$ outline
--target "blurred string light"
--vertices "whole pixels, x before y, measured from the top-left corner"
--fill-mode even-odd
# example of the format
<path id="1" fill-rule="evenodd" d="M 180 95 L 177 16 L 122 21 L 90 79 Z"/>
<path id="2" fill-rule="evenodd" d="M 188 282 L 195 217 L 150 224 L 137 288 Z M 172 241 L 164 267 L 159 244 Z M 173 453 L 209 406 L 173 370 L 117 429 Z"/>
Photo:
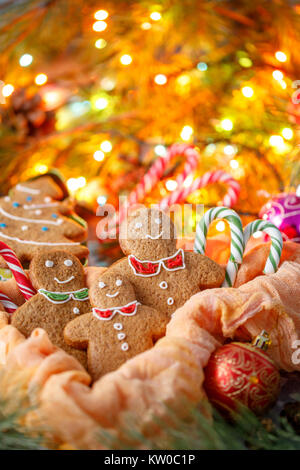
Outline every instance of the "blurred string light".
<path id="1" fill-rule="evenodd" d="M 100 195 L 99 197 L 98 195 L 97 202 L 100 206 L 106 205 L 105 204 L 107 200 L 107 197 L 104 195 Z"/>
<path id="2" fill-rule="evenodd" d="M 286 62 L 287 60 L 287 55 L 282 51 L 277 51 L 275 54 L 276 59 L 280 62 Z"/>
<path id="3" fill-rule="evenodd" d="M 141 24 L 141 28 L 144 30 L 148 30 L 151 29 L 152 26 L 151 23 L 147 22 L 145 22 Z"/>
<path id="4" fill-rule="evenodd" d="M 116 81 L 112 78 L 108 77 L 104 77 L 101 81 L 100 84 L 102 89 L 104 89 L 106 91 L 111 91 L 115 88 L 116 84 Z"/>
<path id="5" fill-rule="evenodd" d="M 160 15 L 162 14 L 156 11 L 154 13 L 153 11 L 150 15 L 150 18 L 154 21 L 158 21 L 160 20 L 162 16 Z"/>
<path id="6" fill-rule="evenodd" d="M 73 115 L 77 117 L 81 116 L 85 114 L 90 110 L 91 106 L 90 102 L 87 100 L 80 102 L 74 102 L 69 105 L 70 109 Z"/>
<path id="7" fill-rule="evenodd" d="M 47 172 L 49 168 L 48 167 L 46 164 L 38 163 L 34 165 L 33 169 L 34 173 L 43 174 Z"/>
<path id="8" fill-rule="evenodd" d="M 125 54 L 121 56 L 120 61 L 122 65 L 130 65 L 132 62 L 132 58 L 129 54 Z"/>
<path id="9" fill-rule="evenodd" d="M 162 157 L 166 156 L 167 150 L 165 146 L 161 144 L 159 144 L 154 147 L 154 151 L 156 154 L 157 155 Z"/>
<path id="10" fill-rule="evenodd" d="M 274 70 L 276 71 L 273 71 L 272 75 L 275 80 L 280 81 L 284 78 L 284 77 L 283 73 L 279 70 Z"/>
<path id="11" fill-rule="evenodd" d="M 86 178 L 82 176 L 81 176 L 77 178 L 69 178 L 67 181 L 67 186 L 70 191 L 70 192 L 74 192 L 81 188 L 83 188 L 86 184 Z"/>
<path id="12" fill-rule="evenodd" d="M 226 131 L 231 131 L 233 128 L 233 124 L 232 120 L 228 118 L 224 118 L 221 122 L 220 124 L 222 129 Z"/>
<path id="13" fill-rule="evenodd" d="M 225 155 L 230 156 L 232 156 L 236 154 L 237 150 L 235 146 L 228 144 L 230 145 L 226 145 L 223 150 Z"/>
<path id="14" fill-rule="evenodd" d="M 7 84 L 3 86 L 2 90 L 2 94 L 4 97 L 8 97 L 12 94 L 14 90 L 14 86 L 11 84 Z"/>
<path id="15" fill-rule="evenodd" d="M 251 60 L 247 57 L 242 57 L 239 59 L 239 63 L 242 67 L 246 68 L 250 68 L 253 64 Z"/>
<path id="16" fill-rule="evenodd" d="M 176 80 L 179 85 L 184 87 L 185 86 L 190 84 L 191 80 L 190 76 L 186 74 L 183 74 L 179 76 Z"/>
<path id="17" fill-rule="evenodd" d="M 108 99 L 107 99 L 103 97 L 99 97 L 95 102 L 95 108 L 99 110 L 103 110 L 107 107 L 109 103 Z"/>
<path id="18" fill-rule="evenodd" d="M 157 74 L 154 78 L 154 82 L 158 85 L 165 85 L 167 83 L 167 79 L 166 75 L 162 74 Z"/>
<path id="19" fill-rule="evenodd" d="M 185 125 L 182 129 L 180 135 L 182 139 L 182 140 L 186 141 L 190 140 L 194 132 L 193 128 L 191 126 L 187 125 Z"/>
<path id="20" fill-rule="evenodd" d="M 232 169 L 238 169 L 239 167 L 239 162 L 237 160 L 233 159 L 229 162 L 229 163 Z"/>
<path id="21" fill-rule="evenodd" d="M 290 128 L 286 128 L 282 129 L 281 133 L 283 137 L 287 140 L 291 140 L 292 139 L 294 134 L 292 129 Z"/>
<path id="22" fill-rule="evenodd" d="M 107 43 L 108 42 L 104 39 L 102 38 L 98 38 L 100 39 L 97 39 L 95 43 L 95 47 L 98 49 L 102 49 L 106 47 Z"/>
<path id="23" fill-rule="evenodd" d="M 99 10 L 95 12 L 94 17 L 97 20 L 103 21 L 103 20 L 107 19 L 109 15 L 107 11 L 105 10 Z"/>
<path id="24" fill-rule="evenodd" d="M 39 86 L 41 86 L 45 84 L 46 82 L 47 84 L 48 79 L 47 75 L 43 73 L 39 73 L 41 74 L 36 75 L 35 79 L 35 83 Z"/>
<path id="25" fill-rule="evenodd" d="M 112 150 L 112 145 L 110 141 L 108 140 L 106 140 L 101 143 L 100 147 L 103 152 L 108 153 Z"/>
<path id="26" fill-rule="evenodd" d="M 97 32 L 101 32 L 105 30 L 107 27 L 107 23 L 104 21 L 96 21 L 93 25 L 93 30 Z"/>
<path id="27" fill-rule="evenodd" d="M 175 191 L 173 190 L 177 189 L 178 183 L 174 180 L 167 180 L 166 183 L 166 187 L 168 191 Z"/>
<path id="28" fill-rule="evenodd" d="M 23 54 L 19 60 L 19 64 L 23 67 L 26 67 L 30 65 L 33 61 L 33 56 L 30 54 L 26 54 L 28 53 L 24 54 Z"/>
<path id="29" fill-rule="evenodd" d="M 197 69 L 200 71 L 206 71 L 208 68 L 207 64 L 204 62 L 199 62 L 197 65 Z"/>
<path id="30" fill-rule="evenodd" d="M 216 145 L 213 143 L 211 143 L 207 145 L 204 151 L 206 155 L 210 156 L 214 154 L 216 150 Z"/>
<path id="31" fill-rule="evenodd" d="M 100 150 L 98 150 L 93 154 L 93 158 L 98 162 L 100 162 L 104 160 L 105 156 L 104 152 Z"/>
<path id="32" fill-rule="evenodd" d="M 253 97 L 254 93 L 254 92 L 253 88 L 249 86 L 244 86 L 246 87 L 243 87 L 241 91 L 244 96 L 244 97 L 249 98 Z"/>
<path id="33" fill-rule="evenodd" d="M 285 89 L 287 88 L 287 85 L 285 81 L 284 80 L 280 80 L 279 83 L 282 88 Z"/>
<path id="34" fill-rule="evenodd" d="M 282 147 L 284 145 L 284 141 L 282 136 L 278 135 L 271 135 L 269 139 L 269 144 L 273 147 Z"/>

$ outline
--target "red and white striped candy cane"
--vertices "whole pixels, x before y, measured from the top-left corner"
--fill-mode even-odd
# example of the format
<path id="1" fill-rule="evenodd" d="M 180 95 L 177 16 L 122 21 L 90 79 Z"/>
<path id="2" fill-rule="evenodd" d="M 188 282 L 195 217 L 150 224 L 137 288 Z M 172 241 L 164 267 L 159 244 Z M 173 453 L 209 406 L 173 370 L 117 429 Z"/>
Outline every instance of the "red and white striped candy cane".
<path id="1" fill-rule="evenodd" d="M 179 187 L 184 182 L 188 175 L 194 171 L 199 161 L 200 155 L 194 146 L 190 144 L 173 144 L 167 151 L 166 156 L 159 157 L 144 176 L 141 181 L 129 195 L 127 201 L 127 207 L 120 208 L 119 217 L 119 221 L 116 215 L 116 219 L 120 224 L 126 215 L 126 210 L 133 205 L 143 200 L 145 196 L 151 192 L 158 182 L 171 161 L 178 156 L 182 156 L 186 158 L 186 160 L 183 171 L 177 176 L 176 181 Z"/>
<path id="2" fill-rule="evenodd" d="M 19 289 L 26 300 L 29 300 L 32 296 L 36 294 L 36 292 L 31 283 L 29 279 L 26 275 L 23 269 L 21 264 L 16 255 L 13 251 L 8 245 L 1 241 L 0 242 L 0 255 L 4 258 L 15 279 Z"/>
<path id="3" fill-rule="evenodd" d="M 238 182 L 229 174 L 222 170 L 216 170 L 218 171 L 208 172 L 201 176 L 195 179 L 190 186 L 184 188 L 184 184 L 179 187 L 169 195 L 161 200 L 158 206 L 163 210 L 172 205 L 177 203 L 184 202 L 188 196 L 198 189 L 205 187 L 210 184 L 218 182 L 225 183 L 228 185 L 228 190 L 221 203 L 223 205 L 228 207 L 232 207 L 237 201 L 239 196 L 240 190 L 240 186 Z"/>
<path id="4" fill-rule="evenodd" d="M 12 301 L 8 296 L 1 292 L 0 293 L 0 301 L 7 312 L 11 314 L 18 308 L 18 306 L 12 302 Z"/>

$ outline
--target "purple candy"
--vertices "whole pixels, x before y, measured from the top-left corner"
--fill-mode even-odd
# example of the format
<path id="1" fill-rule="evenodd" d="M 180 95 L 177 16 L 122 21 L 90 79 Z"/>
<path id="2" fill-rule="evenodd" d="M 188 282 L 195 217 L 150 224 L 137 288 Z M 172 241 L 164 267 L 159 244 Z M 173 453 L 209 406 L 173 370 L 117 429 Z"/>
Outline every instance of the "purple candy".
<path id="1" fill-rule="evenodd" d="M 271 222 L 281 231 L 284 241 L 288 240 L 300 243 L 300 197 L 293 193 L 288 194 L 284 193 L 273 197 L 261 208 L 259 216 L 264 220 L 268 220 Z"/>

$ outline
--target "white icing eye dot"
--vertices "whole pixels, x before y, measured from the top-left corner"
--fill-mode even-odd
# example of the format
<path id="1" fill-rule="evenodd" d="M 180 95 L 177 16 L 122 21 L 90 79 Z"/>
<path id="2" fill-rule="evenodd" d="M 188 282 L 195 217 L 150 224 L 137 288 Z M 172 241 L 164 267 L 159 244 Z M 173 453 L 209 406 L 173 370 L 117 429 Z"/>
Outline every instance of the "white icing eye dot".
<path id="1" fill-rule="evenodd" d="M 49 197 L 45 197 L 44 200 L 45 203 L 47 203 L 51 202 L 51 198 Z"/>
<path id="2" fill-rule="evenodd" d="M 68 259 L 64 261 L 64 264 L 69 267 L 73 265 L 73 261 L 69 259 Z"/>
<path id="3" fill-rule="evenodd" d="M 100 281 L 99 284 L 99 286 L 101 289 L 105 287 L 106 285 L 104 282 Z"/>
<path id="4" fill-rule="evenodd" d="M 116 281 L 116 286 L 118 286 L 118 287 L 122 285 L 122 280 L 118 279 Z"/>
<path id="5" fill-rule="evenodd" d="M 54 263 L 54 262 L 50 260 L 46 260 L 45 265 L 47 267 L 53 267 Z"/>
<path id="6" fill-rule="evenodd" d="M 156 224 L 160 224 L 160 218 L 156 218 L 155 221 Z"/>
<path id="7" fill-rule="evenodd" d="M 142 223 L 141 222 L 137 222 L 135 225 L 136 230 L 137 229 L 140 229 L 142 227 Z"/>

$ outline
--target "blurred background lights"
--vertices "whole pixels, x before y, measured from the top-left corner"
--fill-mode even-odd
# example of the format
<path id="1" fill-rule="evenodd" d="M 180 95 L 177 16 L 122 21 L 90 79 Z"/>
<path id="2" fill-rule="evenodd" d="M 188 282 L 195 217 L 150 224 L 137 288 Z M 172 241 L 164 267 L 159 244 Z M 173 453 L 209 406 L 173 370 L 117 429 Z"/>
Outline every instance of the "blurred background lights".
<path id="1" fill-rule="evenodd" d="M 132 63 L 132 58 L 129 54 L 125 54 L 121 56 L 120 61 L 122 65 L 128 65 Z"/>
<path id="2" fill-rule="evenodd" d="M 143 22 L 145 23 L 142 23 L 141 27 L 143 30 L 147 30 L 151 29 L 152 26 L 151 23 L 147 22 Z"/>
<path id="3" fill-rule="evenodd" d="M 159 144 L 154 147 L 154 152 L 155 150 L 156 155 L 163 157 L 166 155 L 167 151 L 165 146 L 161 144 Z"/>
<path id="4" fill-rule="evenodd" d="M 167 83 L 167 77 L 163 74 L 157 74 L 154 78 L 155 83 L 159 85 L 163 85 Z"/>
<path id="5" fill-rule="evenodd" d="M 237 160 L 233 159 L 232 159 L 229 164 L 230 164 L 230 165 L 232 169 L 236 169 L 239 168 L 239 162 Z"/>
<path id="6" fill-rule="evenodd" d="M 284 141 L 282 136 L 278 135 L 273 135 L 269 138 L 269 142 L 272 147 L 280 147 L 284 145 Z"/>
<path id="7" fill-rule="evenodd" d="M 276 70 L 274 71 L 273 71 L 272 75 L 274 79 L 278 81 L 282 80 L 284 76 L 282 72 L 280 70 Z"/>
<path id="8" fill-rule="evenodd" d="M 185 125 L 182 129 L 180 135 L 182 139 L 186 141 L 190 140 L 192 136 L 194 131 L 192 127 L 188 125 Z"/>
<path id="9" fill-rule="evenodd" d="M 168 191 L 173 191 L 177 188 L 178 184 L 175 180 L 170 180 L 166 181 L 166 187 Z"/>
<path id="10" fill-rule="evenodd" d="M 220 222 L 217 222 L 216 226 L 216 230 L 220 232 L 226 231 L 225 230 L 225 223 L 222 221 L 218 221 Z"/>
<path id="11" fill-rule="evenodd" d="M 253 64 L 251 60 L 252 59 L 250 59 L 246 57 L 243 57 L 239 59 L 239 63 L 242 67 L 247 68 L 251 67 Z"/>
<path id="12" fill-rule="evenodd" d="M 197 65 L 197 69 L 200 71 L 206 71 L 208 67 L 206 63 L 204 62 L 199 62 Z"/>
<path id="13" fill-rule="evenodd" d="M 95 43 L 95 47 L 98 49 L 102 49 L 106 47 L 107 43 L 108 42 L 104 39 L 102 38 L 98 38 L 100 39 L 97 39 Z"/>
<path id="14" fill-rule="evenodd" d="M 222 129 L 226 131 L 229 131 L 233 129 L 233 123 L 230 118 L 226 118 L 222 120 L 220 124 L 221 124 Z"/>
<path id="15" fill-rule="evenodd" d="M 229 156 L 235 155 L 236 151 L 236 148 L 232 145 L 228 144 L 230 145 L 226 145 L 223 150 L 226 155 Z"/>
<path id="16" fill-rule="evenodd" d="M 96 109 L 101 110 L 105 109 L 108 105 L 108 100 L 106 98 L 102 97 L 96 100 L 95 105 Z"/>
<path id="17" fill-rule="evenodd" d="M 104 21 L 96 21 L 93 25 L 93 30 L 97 32 L 101 32 L 105 30 L 107 27 L 107 23 Z"/>
<path id="18" fill-rule="evenodd" d="M 42 73 L 41 73 L 37 75 L 36 75 L 35 79 L 35 83 L 40 86 L 45 84 L 47 82 L 48 78 L 46 74 Z"/>
<path id="19" fill-rule="evenodd" d="M 246 86 L 242 88 L 242 91 L 241 89 L 243 95 L 247 98 L 251 98 L 254 94 L 254 90 L 250 86 Z"/>
<path id="20" fill-rule="evenodd" d="M 112 149 L 112 145 L 110 141 L 108 140 L 106 140 L 102 142 L 100 146 L 101 150 L 106 153 L 110 152 Z"/>
<path id="21" fill-rule="evenodd" d="M 281 51 L 277 51 L 275 54 L 276 59 L 280 62 L 285 62 L 287 61 L 287 57 L 285 53 Z"/>
<path id="22" fill-rule="evenodd" d="M 106 91 L 110 91 L 114 89 L 116 84 L 116 81 L 113 79 L 109 77 L 105 77 L 101 80 L 100 84 L 102 89 L 104 89 Z"/>
<path id="23" fill-rule="evenodd" d="M 70 104 L 70 109 L 73 115 L 78 117 L 83 115 L 89 111 L 91 107 L 91 105 L 89 101 L 87 100 L 80 102 L 75 102 Z"/>
<path id="24" fill-rule="evenodd" d="M 281 132 L 282 136 L 287 140 L 291 140 L 292 139 L 294 134 L 292 129 L 290 128 L 284 128 Z"/>
<path id="25" fill-rule="evenodd" d="M 33 56 L 30 54 L 26 54 L 22 55 L 19 61 L 19 63 L 22 67 L 26 67 L 30 65 L 33 61 Z"/>
<path id="26" fill-rule="evenodd" d="M 10 84 L 7 84 L 3 86 L 2 90 L 2 94 L 4 97 L 8 97 L 12 94 L 14 90 L 14 86 Z"/>
<path id="27" fill-rule="evenodd" d="M 101 20 L 99 21 L 105 20 L 108 16 L 109 15 L 107 11 L 105 10 L 99 10 L 95 12 L 94 17 L 97 20 Z"/>
<path id="28" fill-rule="evenodd" d="M 47 172 L 48 170 L 48 166 L 45 164 L 37 163 L 34 167 L 33 169 L 35 173 L 43 174 Z"/>
<path id="29" fill-rule="evenodd" d="M 93 154 L 93 158 L 97 161 L 100 162 L 104 160 L 105 156 L 104 152 L 100 150 L 98 150 Z"/>
<path id="30" fill-rule="evenodd" d="M 107 199 L 108 198 L 104 195 L 100 195 L 99 197 L 98 195 L 97 202 L 100 206 L 102 206 L 106 203 Z"/>
<path id="31" fill-rule="evenodd" d="M 182 86 L 184 86 L 188 85 L 191 81 L 191 80 L 190 76 L 186 74 L 184 74 L 180 75 L 177 79 L 177 83 Z"/>
<path id="32" fill-rule="evenodd" d="M 150 18 L 154 21 L 159 21 L 161 18 L 161 13 L 157 12 L 153 12 L 150 14 Z"/>

